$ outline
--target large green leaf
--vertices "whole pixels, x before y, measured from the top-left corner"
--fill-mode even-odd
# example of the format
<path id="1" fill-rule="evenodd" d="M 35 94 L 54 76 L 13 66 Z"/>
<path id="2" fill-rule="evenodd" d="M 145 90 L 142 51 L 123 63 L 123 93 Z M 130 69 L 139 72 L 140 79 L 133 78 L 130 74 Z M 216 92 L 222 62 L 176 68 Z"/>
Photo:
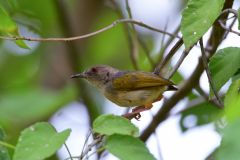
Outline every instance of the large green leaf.
<path id="1" fill-rule="evenodd" d="M 0 28 L 0 36 L 2 33 L 2 35 L 19 36 L 18 28 L 16 24 L 11 18 L 6 11 L 1 5 L 0 3 L 0 21 L 1 19 Z M 25 43 L 23 40 L 17 40 L 16 43 L 19 47 L 26 49 L 30 49 L 29 48 Z"/>
<path id="2" fill-rule="evenodd" d="M 127 119 L 120 116 L 108 115 L 101 115 L 103 116 L 99 116 L 93 123 L 93 131 L 102 134 L 107 135 L 111 135 L 116 133 L 121 134 L 127 135 L 138 136 L 139 134 L 138 128 L 135 126 L 128 120 Z"/>
<path id="3" fill-rule="evenodd" d="M 223 131 L 223 136 L 222 140 L 221 145 L 218 149 L 216 153 L 214 155 L 216 160 L 239 160 L 239 158 L 240 152 L 239 154 L 240 148 L 240 141 L 239 137 L 240 133 L 240 121 L 239 116 L 237 120 L 230 123 L 228 125 Z"/>
<path id="4" fill-rule="evenodd" d="M 111 153 L 117 157 L 122 160 L 155 160 L 154 156 L 151 154 L 143 142 L 138 139 L 128 135 L 123 135 L 116 134 L 109 136 L 106 141 L 106 149 Z"/>
<path id="5" fill-rule="evenodd" d="M 72 88 L 66 88 L 65 90 L 54 92 L 49 91 L 38 88 L 29 88 L 31 89 L 26 89 L 8 93 L 5 94 L 0 97 L 0 124 L 9 132 L 13 133 L 31 123 L 47 118 L 57 110 L 61 107 L 73 100 L 75 97 L 75 92 L 73 92 Z"/>
<path id="6" fill-rule="evenodd" d="M 228 120 L 230 121 L 240 118 L 240 79 L 239 79 L 235 81 L 234 81 L 230 87 L 227 93 L 224 101 L 226 114 Z"/>
<path id="7" fill-rule="evenodd" d="M 0 144 L 0 160 L 10 160 L 10 158 L 7 148 L 3 146 Z M 2 128 L 0 126 L 0 141 L 2 141 L 3 142 L 5 138 L 5 134 Z"/>
<path id="8" fill-rule="evenodd" d="M 213 82 L 218 92 L 219 89 L 220 90 L 223 85 L 237 72 L 240 67 L 240 48 L 234 47 L 230 47 L 219 50 L 212 58 L 211 58 L 209 63 L 209 67 L 211 74 Z"/>
<path id="9" fill-rule="evenodd" d="M 13 160 L 42 160 L 52 155 L 53 154 L 63 145 L 70 134 L 71 131 L 69 129 L 62 132 L 58 133 L 56 131 L 50 124 L 45 122 L 41 122 L 31 126 L 23 131 L 22 132 L 20 136 L 14 153 Z"/>
<path id="10" fill-rule="evenodd" d="M 192 106 L 189 106 L 189 108 L 182 112 L 181 115 L 180 124 L 182 131 L 188 131 L 186 130 L 190 129 L 188 125 L 187 127 L 184 122 L 186 122 L 186 121 L 189 116 L 193 116 L 196 118 L 196 122 L 195 126 L 191 126 L 191 128 L 193 127 L 199 126 L 210 123 L 217 119 L 221 113 L 222 111 L 212 104 L 207 102 L 203 102 Z"/>
<path id="11" fill-rule="evenodd" d="M 212 25 L 219 15 L 220 14 L 222 7 L 223 9 L 224 0 L 189 0 L 187 6 L 184 10 L 182 15 L 181 26 L 181 31 L 183 35 L 183 40 L 186 48 L 188 48 L 196 43 L 208 30 Z"/>

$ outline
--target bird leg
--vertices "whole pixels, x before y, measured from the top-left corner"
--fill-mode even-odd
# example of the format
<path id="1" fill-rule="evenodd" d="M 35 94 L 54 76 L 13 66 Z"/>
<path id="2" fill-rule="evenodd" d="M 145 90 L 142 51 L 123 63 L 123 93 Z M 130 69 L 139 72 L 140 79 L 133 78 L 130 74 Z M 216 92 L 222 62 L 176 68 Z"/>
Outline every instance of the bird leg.
<path id="1" fill-rule="evenodd" d="M 122 116 L 128 119 L 136 118 L 134 119 L 139 120 L 141 117 L 140 111 L 141 112 L 148 110 L 152 108 L 152 104 L 146 104 L 148 105 L 141 106 L 135 107 L 137 108 L 132 109 L 132 112 L 125 114 Z"/>
<path id="2" fill-rule="evenodd" d="M 136 108 L 132 109 L 132 112 L 125 114 L 122 116 L 130 120 L 133 118 L 136 118 L 134 119 L 139 120 L 141 118 L 141 114 L 140 113 L 144 111 L 150 110 L 152 107 L 153 106 L 152 103 L 148 103 L 150 104 L 144 104 L 146 105 L 135 107 Z M 163 97 L 161 94 L 153 103 L 161 100 Z"/>

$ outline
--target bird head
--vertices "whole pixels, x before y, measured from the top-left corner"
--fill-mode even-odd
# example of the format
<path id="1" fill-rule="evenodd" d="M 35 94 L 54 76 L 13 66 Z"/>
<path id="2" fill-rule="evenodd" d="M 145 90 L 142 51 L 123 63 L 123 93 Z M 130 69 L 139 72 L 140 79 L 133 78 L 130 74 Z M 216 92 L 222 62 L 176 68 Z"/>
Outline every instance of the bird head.
<path id="1" fill-rule="evenodd" d="M 104 65 L 96 65 L 98 66 L 94 66 L 88 69 L 82 73 L 73 75 L 72 74 L 71 78 L 83 78 L 85 79 L 95 86 L 99 88 L 101 88 L 105 86 L 105 84 L 110 83 L 108 82 L 112 80 L 112 78 L 119 70 L 116 69 L 112 67 Z"/>

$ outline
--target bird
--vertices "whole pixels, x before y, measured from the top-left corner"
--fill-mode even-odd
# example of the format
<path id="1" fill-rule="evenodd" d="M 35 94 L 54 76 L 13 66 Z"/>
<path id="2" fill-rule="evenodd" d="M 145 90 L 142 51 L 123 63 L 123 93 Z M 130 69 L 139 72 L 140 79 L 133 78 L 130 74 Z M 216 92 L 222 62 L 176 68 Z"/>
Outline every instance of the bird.
<path id="1" fill-rule="evenodd" d="M 119 106 L 124 107 L 135 107 L 131 113 L 124 116 L 128 118 L 133 117 L 139 120 L 140 112 L 151 109 L 154 102 L 159 101 L 163 98 L 163 93 L 166 91 L 172 91 L 177 90 L 174 83 L 171 81 L 162 77 L 151 72 L 137 71 L 122 71 L 113 67 L 106 65 L 98 65 L 91 67 L 84 72 L 72 75 L 71 78 L 82 78 L 87 80 L 90 84 L 94 86 L 108 99 Z"/>

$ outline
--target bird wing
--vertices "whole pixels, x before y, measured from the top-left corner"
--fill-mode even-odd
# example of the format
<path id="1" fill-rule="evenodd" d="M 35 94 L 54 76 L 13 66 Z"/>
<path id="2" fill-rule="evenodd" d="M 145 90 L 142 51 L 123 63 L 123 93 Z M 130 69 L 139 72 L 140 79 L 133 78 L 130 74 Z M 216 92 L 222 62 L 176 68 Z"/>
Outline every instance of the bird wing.
<path id="1" fill-rule="evenodd" d="M 113 86 L 115 89 L 128 90 L 135 90 L 148 87 L 163 86 L 175 85 L 174 84 L 174 83 L 155 74 L 147 72 L 137 71 L 133 71 L 135 72 L 127 72 L 116 75 L 113 80 Z"/>

